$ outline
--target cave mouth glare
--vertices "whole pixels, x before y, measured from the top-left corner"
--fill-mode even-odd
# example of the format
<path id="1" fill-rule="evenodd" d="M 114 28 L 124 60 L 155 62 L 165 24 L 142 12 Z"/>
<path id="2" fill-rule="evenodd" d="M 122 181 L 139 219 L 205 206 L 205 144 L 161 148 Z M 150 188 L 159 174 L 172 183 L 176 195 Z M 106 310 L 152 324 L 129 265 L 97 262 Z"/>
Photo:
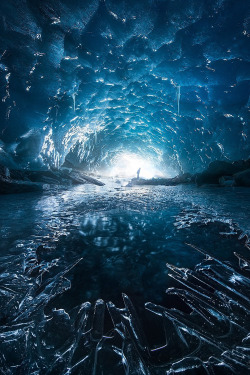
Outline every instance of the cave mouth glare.
<path id="1" fill-rule="evenodd" d="M 0 163 L 14 169 L 43 169 L 60 168 L 67 158 L 76 167 L 82 167 L 90 171 L 109 164 L 110 157 L 121 150 L 125 151 L 147 150 L 151 156 L 160 149 L 163 163 L 182 172 L 199 173 L 214 160 L 239 160 L 249 158 L 249 57 L 248 52 L 249 36 L 248 5 L 246 1 L 220 0 L 203 1 L 193 0 L 139 0 L 135 2 L 119 0 L 89 0 L 81 1 L 23 0 L 17 5 L 14 0 L 0 3 L 0 11 L 4 21 L 0 27 L 0 78 L 1 82 L 0 95 Z"/>
<path id="2" fill-rule="evenodd" d="M 130 152 L 123 152 L 115 155 L 111 161 L 110 168 L 108 168 L 106 172 L 107 176 L 112 177 L 120 177 L 129 178 L 136 177 L 137 172 L 140 167 L 140 178 L 146 178 L 163 177 L 164 175 L 160 167 L 159 160 L 158 163 L 154 160 L 148 155 L 146 156 Z"/>

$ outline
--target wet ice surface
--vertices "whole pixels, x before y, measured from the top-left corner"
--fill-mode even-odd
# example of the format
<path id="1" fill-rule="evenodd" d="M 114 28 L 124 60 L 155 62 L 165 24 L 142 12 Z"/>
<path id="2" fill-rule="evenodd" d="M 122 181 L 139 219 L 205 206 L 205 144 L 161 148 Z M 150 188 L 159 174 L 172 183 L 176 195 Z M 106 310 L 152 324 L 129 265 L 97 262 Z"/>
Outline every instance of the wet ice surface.
<path id="1" fill-rule="evenodd" d="M 249 251 L 245 234 L 249 234 L 250 191 L 246 189 L 197 188 L 192 186 L 127 188 L 108 180 L 105 188 L 89 185 L 75 187 L 69 190 L 49 191 L 42 195 L 37 194 L 15 195 L 1 198 L 1 254 L 0 283 L 1 325 L 0 342 L 1 348 L 0 367 L 3 374 L 18 374 L 22 371 L 32 374 L 171 374 L 192 371 L 196 373 L 247 373 L 249 346 L 249 262 Z M 206 259 L 205 254 L 210 254 L 211 258 Z M 193 248 L 198 247 L 202 253 Z"/>

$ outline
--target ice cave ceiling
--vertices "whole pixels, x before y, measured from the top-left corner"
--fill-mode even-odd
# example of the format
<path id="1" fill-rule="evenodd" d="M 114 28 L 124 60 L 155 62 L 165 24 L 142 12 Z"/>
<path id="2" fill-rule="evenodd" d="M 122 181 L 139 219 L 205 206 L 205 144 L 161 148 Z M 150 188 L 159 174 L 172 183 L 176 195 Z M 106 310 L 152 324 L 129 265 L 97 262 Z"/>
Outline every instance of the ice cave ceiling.
<path id="1" fill-rule="evenodd" d="M 118 154 L 131 153 L 152 159 L 154 163 L 178 170 L 194 172 L 201 169 L 212 160 L 225 158 L 233 160 L 249 157 L 250 153 L 248 120 L 249 112 L 249 39 L 250 33 L 249 2 L 244 0 L 55 0 L 2 0 L 0 6 L 1 21 L 0 26 L 0 95 L 1 131 L 0 158 L 2 163 L 34 168 L 51 165 L 58 166 L 66 160 L 90 169 L 98 168 L 111 163 Z"/>

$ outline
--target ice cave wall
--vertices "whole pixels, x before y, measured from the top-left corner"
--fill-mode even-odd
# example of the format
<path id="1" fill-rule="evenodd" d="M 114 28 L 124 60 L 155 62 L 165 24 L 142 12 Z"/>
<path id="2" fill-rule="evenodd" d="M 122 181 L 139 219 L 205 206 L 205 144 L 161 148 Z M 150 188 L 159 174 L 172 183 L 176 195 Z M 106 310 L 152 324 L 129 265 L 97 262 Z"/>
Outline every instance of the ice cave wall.
<path id="1" fill-rule="evenodd" d="M 212 160 L 249 158 L 250 154 L 248 121 L 249 115 L 249 38 L 250 34 L 249 3 L 244 0 L 54 0 L 3 0 L 0 5 L 0 97 L 0 163 L 13 166 L 36 168 L 61 165 L 66 158 L 72 162 L 90 168 L 99 167 L 111 162 L 115 154 L 125 151 L 149 156 L 155 163 L 167 165 L 178 170 L 194 172 L 200 170 Z"/>

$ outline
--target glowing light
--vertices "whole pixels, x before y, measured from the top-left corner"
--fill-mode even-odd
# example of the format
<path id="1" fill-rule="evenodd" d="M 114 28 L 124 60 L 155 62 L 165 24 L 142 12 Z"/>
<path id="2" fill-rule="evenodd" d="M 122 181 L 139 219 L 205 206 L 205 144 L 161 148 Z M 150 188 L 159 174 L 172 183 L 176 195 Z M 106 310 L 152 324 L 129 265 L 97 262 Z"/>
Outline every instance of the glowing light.
<path id="1" fill-rule="evenodd" d="M 124 153 L 122 154 L 118 154 L 114 159 L 112 163 L 113 164 L 108 174 L 111 176 L 128 177 L 137 177 L 137 170 L 141 167 L 140 178 L 150 178 L 158 176 L 159 177 L 163 176 L 162 172 L 159 170 L 149 158 L 145 158 L 132 153 Z"/>

